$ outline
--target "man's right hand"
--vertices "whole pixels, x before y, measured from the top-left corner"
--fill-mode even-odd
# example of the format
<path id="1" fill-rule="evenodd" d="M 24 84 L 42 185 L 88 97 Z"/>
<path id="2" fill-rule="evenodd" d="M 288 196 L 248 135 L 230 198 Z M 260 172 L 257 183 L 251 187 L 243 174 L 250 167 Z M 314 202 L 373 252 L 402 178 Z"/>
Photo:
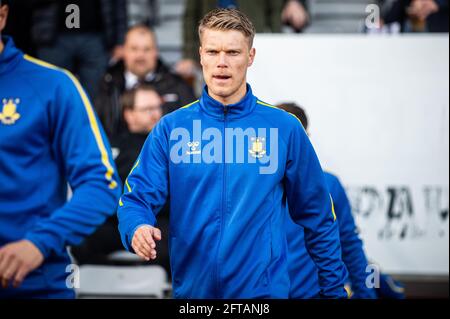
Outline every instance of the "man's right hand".
<path id="1" fill-rule="evenodd" d="M 156 259 L 157 255 L 156 246 L 156 241 L 160 241 L 162 237 L 161 236 L 161 232 L 159 229 L 149 225 L 145 225 L 138 228 L 135 232 L 132 241 L 132 247 L 137 255 L 144 259 L 148 261 Z"/>

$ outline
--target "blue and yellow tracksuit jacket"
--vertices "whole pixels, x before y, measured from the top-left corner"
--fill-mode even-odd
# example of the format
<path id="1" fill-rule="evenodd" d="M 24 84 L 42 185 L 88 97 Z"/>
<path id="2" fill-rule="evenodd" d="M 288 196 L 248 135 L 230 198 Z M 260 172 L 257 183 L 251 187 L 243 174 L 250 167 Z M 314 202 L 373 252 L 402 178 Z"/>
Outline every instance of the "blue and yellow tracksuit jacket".
<path id="1" fill-rule="evenodd" d="M 288 298 L 290 285 L 288 270 L 285 218 L 288 213 L 305 229 L 305 241 L 313 258 L 318 265 L 322 295 L 329 297 L 347 297 L 344 287 L 347 274 L 341 256 L 338 225 L 333 215 L 330 198 L 322 170 L 313 148 L 301 124 L 293 115 L 257 100 L 248 84 L 246 96 L 236 104 L 225 106 L 210 97 L 206 87 L 199 101 L 165 116 L 151 132 L 133 169 L 128 177 L 118 212 L 120 233 L 125 247 L 132 251 L 131 243 L 135 230 L 142 224 L 155 225 L 158 212 L 169 197 L 171 207 L 169 243 L 175 298 Z"/>
<path id="2" fill-rule="evenodd" d="M 372 299 L 377 297 L 376 290 L 366 287 L 366 279 L 369 274 L 365 272 L 368 264 L 363 248 L 363 243 L 359 236 L 351 210 L 351 206 L 344 189 L 338 178 L 330 173 L 325 172 L 325 179 L 334 203 L 335 212 L 338 220 L 341 245 L 342 249 L 342 258 L 348 271 L 351 288 L 353 294 L 351 298 L 357 298 Z M 318 271 L 305 246 L 304 235 L 304 230 L 289 218 L 288 219 L 289 269 L 291 281 L 291 288 L 290 297 L 295 299 L 306 298 L 319 298 L 320 289 Z"/>
<path id="3" fill-rule="evenodd" d="M 44 264 L 28 276 L 20 289 L 0 289 L 0 297 L 73 297 L 74 293 L 66 287 L 66 268 L 70 261 L 65 246 L 78 244 L 110 215 L 115 212 L 121 189 L 120 184 L 110 152 L 110 148 L 88 98 L 77 80 L 70 73 L 29 57 L 16 49 L 11 38 L 2 37 L 5 47 L 0 57 L 0 246 L 23 239 L 30 240 L 39 248 L 45 258 Z M 73 197 L 67 203 L 67 183 L 73 191 Z"/>

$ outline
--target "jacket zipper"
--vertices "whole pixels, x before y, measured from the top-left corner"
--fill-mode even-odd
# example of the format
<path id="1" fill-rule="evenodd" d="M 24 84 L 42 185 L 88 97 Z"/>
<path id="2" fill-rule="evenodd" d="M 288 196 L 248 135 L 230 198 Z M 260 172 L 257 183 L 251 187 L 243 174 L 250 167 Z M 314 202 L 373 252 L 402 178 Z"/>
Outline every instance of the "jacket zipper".
<path id="1" fill-rule="evenodd" d="M 223 227 L 223 223 L 224 215 L 226 211 L 226 203 L 227 199 L 226 192 L 226 176 L 227 172 L 226 161 L 226 153 L 225 155 L 226 147 L 225 132 L 227 121 L 228 107 L 224 105 L 224 122 L 222 135 L 223 139 L 222 149 L 224 162 L 223 163 L 223 173 L 222 206 L 220 218 L 220 224 L 219 239 L 217 251 L 216 265 L 216 269 L 215 273 L 216 277 L 216 285 L 217 293 L 216 295 L 220 298 L 222 298 L 222 293 L 220 281 L 219 266 L 220 246 L 221 246 Z"/>

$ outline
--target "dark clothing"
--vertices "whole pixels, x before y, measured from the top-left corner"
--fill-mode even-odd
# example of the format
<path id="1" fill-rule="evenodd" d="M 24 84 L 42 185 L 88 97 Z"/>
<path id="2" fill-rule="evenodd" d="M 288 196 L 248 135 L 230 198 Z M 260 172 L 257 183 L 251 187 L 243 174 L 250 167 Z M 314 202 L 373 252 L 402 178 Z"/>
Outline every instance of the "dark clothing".
<path id="1" fill-rule="evenodd" d="M 94 98 L 98 90 L 98 84 L 106 68 L 109 57 L 108 53 L 104 47 L 101 34 L 91 33 L 65 33 L 64 36 L 58 36 L 53 46 L 42 46 L 37 48 L 37 55 L 40 59 L 51 63 L 65 69 L 71 70 L 77 74 L 83 86 L 88 93 L 89 97 Z"/>
<path id="2" fill-rule="evenodd" d="M 80 27 L 82 28 L 86 22 L 89 29 L 92 24 L 100 23 L 100 31 L 103 37 L 105 47 L 109 49 L 115 46 L 123 43 L 127 27 L 126 4 L 126 0 L 97 0 L 91 2 L 99 4 L 88 4 L 89 0 L 74 0 L 66 2 L 78 5 L 82 14 L 80 14 L 81 23 Z M 32 39 L 35 45 L 51 45 L 56 41 L 58 34 L 62 31 L 70 30 L 66 28 L 61 28 L 61 20 L 66 18 L 70 13 L 65 13 L 65 1 L 51 0 L 34 0 L 32 19 Z M 86 12 L 90 6 L 97 7 L 98 15 Z M 85 20 L 93 18 L 96 20 L 88 22 Z M 60 16 L 64 13 L 64 17 Z"/>
<path id="3" fill-rule="evenodd" d="M 68 69 L 80 78 L 80 82 L 87 92 L 90 98 L 95 100 L 98 89 L 98 84 L 107 66 L 109 58 L 108 51 L 114 47 L 123 43 L 127 27 L 126 6 L 125 0 L 33 0 L 31 6 L 32 15 L 31 28 L 31 38 L 40 59 L 60 67 Z M 75 13 L 79 13 L 79 28 L 69 28 L 66 24 L 66 18 L 71 24 Z M 78 6 L 79 11 L 73 11 L 68 5 L 71 4 Z"/>
<path id="4" fill-rule="evenodd" d="M 76 32 L 77 33 L 89 33 L 93 32 L 95 33 L 103 31 L 103 27 L 100 18 L 102 13 L 100 0 L 80 0 L 76 1 L 70 0 L 60 0 L 60 4 L 59 8 L 60 12 L 58 13 L 59 19 L 59 30 L 63 30 L 70 33 Z M 66 8 L 71 4 L 75 4 L 79 7 L 80 17 L 79 16 L 80 24 L 80 28 L 76 28 L 66 29 L 66 21 L 71 12 L 66 12 Z"/>
<path id="5" fill-rule="evenodd" d="M 78 264 L 110 264 L 115 262 L 109 259 L 108 255 L 114 252 L 124 250 L 118 229 L 118 223 L 117 216 L 112 216 L 79 246 L 72 248 L 72 253 Z M 123 182 L 125 181 L 136 160 L 147 137 L 147 134 L 124 133 L 110 141 L 112 148 L 117 150 L 119 153 L 115 160 L 119 175 Z M 162 231 L 163 238 L 157 245 L 157 250 L 158 256 L 156 260 L 148 262 L 142 260 L 142 263 L 158 264 L 164 267 L 170 278 L 171 275 L 167 239 L 169 232 L 169 208 L 167 204 L 161 212 L 157 227 Z"/>
<path id="6" fill-rule="evenodd" d="M 104 76 L 101 82 L 98 97 L 95 104 L 97 113 L 109 137 L 114 138 L 127 131 L 123 121 L 122 109 L 120 103 L 120 97 L 126 89 L 125 84 L 125 67 L 122 61 L 110 68 Z M 194 101 L 195 96 L 191 87 L 179 76 L 171 72 L 167 66 L 159 59 L 155 73 L 152 79 L 144 83 L 154 86 L 163 99 L 163 111 L 165 115 L 177 109 Z"/>
<path id="7" fill-rule="evenodd" d="M 117 167 L 120 178 L 124 182 L 128 176 L 133 165 L 138 157 L 142 147 L 144 144 L 148 134 L 143 134 L 123 133 L 118 137 L 113 139 L 111 142 L 113 149 L 119 152 L 117 157 L 115 158 L 115 162 Z"/>
<path id="8" fill-rule="evenodd" d="M 24 53 L 35 56 L 35 52 L 31 40 L 31 36 L 30 32 L 31 28 L 31 1 L 27 0 L 15 0 L 9 2 L 9 12 L 6 27 L 2 33 L 6 35 L 9 35 L 13 38 L 17 48 L 21 49 Z"/>
<path id="9" fill-rule="evenodd" d="M 387 2 L 385 5 L 385 1 L 380 1 L 382 5 L 382 16 L 383 20 L 386 24 L 390 24 L 396 22 L 400 23 L 403 32 L 408 31 L 407 23 L 409 19 L 407 13 L 407 9 L 411 4 L 412 0 L 396 0 L 391 6 L 387 7 Z M 426 21 L 426 31 L 431 32 L 449 32 L 449 0 L 435 0 L 439 7 L 439 11 L 429 16 Z"/>

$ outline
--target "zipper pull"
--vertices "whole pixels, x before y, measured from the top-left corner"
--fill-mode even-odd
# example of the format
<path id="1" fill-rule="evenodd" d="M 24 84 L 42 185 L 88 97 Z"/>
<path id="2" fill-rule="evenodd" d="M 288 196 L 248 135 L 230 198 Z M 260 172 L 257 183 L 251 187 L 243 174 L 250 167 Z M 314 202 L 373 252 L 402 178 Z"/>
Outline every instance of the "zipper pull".
<path id="1" fill-rule="evenodd" d="M 226 116 L 228 113 L 228 106 L 225 105 L 224 108 L 224 115 Z"/>

